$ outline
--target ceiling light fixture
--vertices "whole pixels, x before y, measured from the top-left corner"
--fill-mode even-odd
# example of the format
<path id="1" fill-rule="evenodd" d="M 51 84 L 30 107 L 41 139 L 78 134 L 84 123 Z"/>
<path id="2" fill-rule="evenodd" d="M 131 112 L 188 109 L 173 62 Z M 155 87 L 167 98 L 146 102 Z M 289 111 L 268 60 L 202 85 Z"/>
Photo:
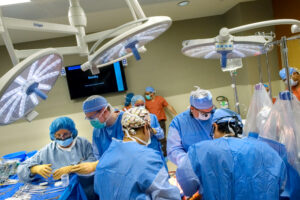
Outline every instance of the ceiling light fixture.
<path id="1" fill-rule="evenodd" d="M 0 0 L 0 6 L 4 6 L 8 5 L 17 4 L 31 2 L 31 0 Z"/>
<path id="2" fill-rule="evenodd" d="M 177 5 L 183 7 L 183 6 L 187 6 L 190 2 L 186 0 L 184 1 L 180 1 L 182 2 L 177 3 Z"/>

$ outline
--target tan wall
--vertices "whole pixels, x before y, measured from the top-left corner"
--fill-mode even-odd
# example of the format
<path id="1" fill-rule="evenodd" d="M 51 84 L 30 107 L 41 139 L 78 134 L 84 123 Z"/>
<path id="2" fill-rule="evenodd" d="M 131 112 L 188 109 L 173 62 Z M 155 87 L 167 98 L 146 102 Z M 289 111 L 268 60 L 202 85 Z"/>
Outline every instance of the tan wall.
<path id="1" fill-rule="evenodd" d="M 157 94 L 165 97 L 170 104 L 174 106 L 178 113 L 187 109 L 189 93 L 193 90 L 193 86 L 198 85 L 202 88 L 211 90 L 214 97 L 221 95 L 228 97 L 230 101 L 230 105 L 234 108 L 233 93 L 231 86 L 231 79 L 228 73 L 221 72 L 219 60 L 206 60 L 189 58 L 181 54 L 181 41 L 188 39 L 204 38 L 216 36 L 220 28 L 224 26 L 232 27 L 246 23 L 258 21 L 272 18 L 271 2 L 270 0 L 260 0 L 235 6 L 224 15 L 188 20 L 174 22 L 171 28 L 159 38 L 147 45 L 147 52 L 142 55 L 142 60 L 137 62 L 132 58 L 128 59 L 129 66 L 125 68 L 128 90 L 137 94 L 142 94 L 145 87 L 150 85 L 157 89 Z M 11 125 L 0 127 L 0 156 L 4 154 L 20 150 L 31 150 L 40 148 L 49 142 L 48 128 L 52 120 L 56 117 L 64 115 L 72 117 L 75 121 L 80 135 L 91 139 L 92 132 L 92 128 L 84 119 L 81 109 L 82 103 L 84 99 L 70 100 L 65 77 L 60 77 L 52 91 L 49 94 L 49 99 L 38 106 L 37 110 L 40 114 L 37 119 L 30 123 L 21 120 Z M 243 114 L 244 117 L 251 98 L 253 84 L 258 83 L 257 58 L 247 58 L 243 60 L 244 67 L 238 71 L 237 81 L 239 96 Z M 18 49 L 27 48 L 36 48 L 48 46 L 56 47 L 57 46 L 74 45 L 75 39 L 69 37 L 16 45 Z M 272 79 L 275 90 L 274 94 L 279 93 L 280 83 L 277 73 L 277 52 L 273 51 L 270 56 Z M 9 70 L 12 65 L 5 50 L 3 46 L 0 49 L 0 76 Z M 104 95 L 113 106 L 123 105 L 125 93 L 116 93 Z M 83 63 L 85 58 L 73 55 L 64 57 L 65 66 Z M 264 81 L 267 81 L 265 67 L 263 63 L 264 73 Z M 170 119 L 170 114 L 167 122 L 169 125 Z"/>

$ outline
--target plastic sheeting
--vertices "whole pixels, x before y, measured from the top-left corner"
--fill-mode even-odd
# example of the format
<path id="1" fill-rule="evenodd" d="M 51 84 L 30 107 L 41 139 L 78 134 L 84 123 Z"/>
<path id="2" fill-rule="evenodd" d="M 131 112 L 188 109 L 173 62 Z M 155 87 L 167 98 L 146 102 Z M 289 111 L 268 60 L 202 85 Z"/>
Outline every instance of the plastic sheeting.
<path id="1" fill-rule="evenodd" d="M 298 172 L 300 175 L 300 128 L 299 122 L 300 118 L 300 103 L 295 97 L 291 99 L 292 95 L 288 92 L 282 92 L 279 94 L 279 98 L 273 106 L 269 114 L 269 116 L 264 125 L 263 129 L 260 133 L 260 136 L 277 141 L 285 145 L 286 149 L 287 149 L 288 161 Z"/>
<path id="2" fill-rule="evenodd" d="M 255 87 L 254 93 L 251 101 L 247 115 L 246 122 L 244 127 L 244 131 L 243 135 L 248 137 L 249 132 L 252 132 L 261 133 L 263 129 L 263 127 L 268 117 L 272 107 L 272 102 L 263 84 L 259 82 Z"/>

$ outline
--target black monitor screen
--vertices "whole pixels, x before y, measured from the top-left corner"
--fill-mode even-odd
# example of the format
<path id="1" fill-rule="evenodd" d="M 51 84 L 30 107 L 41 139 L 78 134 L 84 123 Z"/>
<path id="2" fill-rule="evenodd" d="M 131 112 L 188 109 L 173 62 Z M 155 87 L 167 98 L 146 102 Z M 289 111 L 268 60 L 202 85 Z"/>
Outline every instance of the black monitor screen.
<path id="1" fill-rule="evenodd" d="M 80 65 L 72 66 L 65 67 L 68 86 L 71 99 L 75 99 L 77 98 L 84 97 L 92 95 L 99 94 L 114 92 L 121 92 L 127 90 L 127 86 L 124 71 L 123 66 L 121 62 L 118 62 L 102 68 L 100 68 L 100 74 L 94 75 L 89 70 L 85 72 L 81 70 Z"/>

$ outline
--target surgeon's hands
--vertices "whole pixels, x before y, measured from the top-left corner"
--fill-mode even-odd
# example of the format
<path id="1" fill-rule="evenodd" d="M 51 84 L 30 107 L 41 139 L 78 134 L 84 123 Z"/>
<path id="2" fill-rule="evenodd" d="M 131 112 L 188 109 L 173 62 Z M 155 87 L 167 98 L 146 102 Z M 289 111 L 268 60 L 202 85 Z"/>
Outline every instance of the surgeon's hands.
<path id="1" fill-rule="evenodd" d="M 74 173 L 85 174 L 89 174 L 95 171 L 97 165 L 99 161 L 95 161 L 97 162 L 87 162 L 83 163 L 73 166 L 72 171 Z"/>
<path id="2" fill-rule="evenodd" d="M 37 165 L 30 168 L 31 173 L 34 174 L 38 174 L 45 178 L 47 178 L 51 176 L 52 172 L 51 165 L 53 164 L 45 164 L 41 165 Z"/>
<path id="3" fill-rule="evenodd" d="M 74 166 L 67 166 L 63 167 L 59 169 L 56 170 L 53 174 L 53 179 L 56 180 L 60 179 L 63 174 L 67 174 L 71 173 Z"/>

